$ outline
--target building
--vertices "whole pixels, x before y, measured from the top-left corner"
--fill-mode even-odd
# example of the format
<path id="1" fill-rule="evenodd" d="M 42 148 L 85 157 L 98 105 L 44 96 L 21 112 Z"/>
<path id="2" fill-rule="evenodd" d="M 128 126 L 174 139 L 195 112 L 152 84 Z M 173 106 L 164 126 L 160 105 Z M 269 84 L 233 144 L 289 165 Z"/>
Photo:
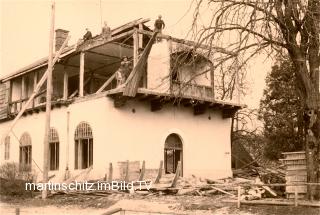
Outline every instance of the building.
<path id="1" fill-rule="evenodd" d="M 182 176 L 195 175 L 210 178 L 219 178 L 232 176 L 231 165 L 231 145 L 230 141 L 231 117 L 242 105 L 215 99 L 214 76 L 211 61 L 193 49 L 196 43 L 171 37 L 166 35 L 157 35 L 157 41 L 148 43 L 154 34 L 145 24 L 148 19 L 139 19 L 112 30 L 112 35 L 108 39 L 99 34 L 90 40 L 64 48 L 58 61 L 54 64 L 50 139 L 49 144 L 49 175 L 55 175 L 55 180 L 65 180 L 67 171 L 69 176 L 73 176 L 92 166 L 90 178 L 103 178 L 111 161 L 116 168 L 118 162 L 129 161 L 146 161 L 146 169 L 157 169 L 161 160 L 164 160 L 164 169 L 167 174 L 176 172 L 178 160 L 182 162 Z M 43 151 L 46 93 L 46 83 L 42 87 L 8 135 L 8 131 L 16 116 L 29 99 L 47 68 L 47 57 L 0 79 L 0 112 L 1 162 L 19 162 L 25 171 L 34 171 L 40 181 L 43 162 Z M 119 85 L 114 77 L 125 55 L 132 64 L 133 70 L 127 78 L 125 84 Z M 69 32 L 59 29 L 56 32 L 56 51 L 59 50 Z"/>

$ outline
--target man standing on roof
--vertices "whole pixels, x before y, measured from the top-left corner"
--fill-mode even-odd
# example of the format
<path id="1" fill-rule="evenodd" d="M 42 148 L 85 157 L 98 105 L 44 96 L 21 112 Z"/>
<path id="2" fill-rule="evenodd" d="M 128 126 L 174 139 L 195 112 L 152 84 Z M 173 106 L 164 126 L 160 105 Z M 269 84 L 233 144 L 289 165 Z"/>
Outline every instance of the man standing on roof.
<path id="1" fill-rule="evenodd" d="M 164 21 L 161 19 L 162 17 L 163 16 L 159 15 L 157 20 L 155 21 L 154 26 L 154 31 L 157 31 L 161 34 L 162 33 L 162 29 L 164 29 L 165 25 Z"/>
<path id="2" fill-rule="evenodd" d="M 86 28 L 86 33 L 83 37 L 83 40 L 84 42 L 90 39 L 92 39 L 92 33 L 88 30 L 90 29 Z"/>
<path id="3" fill-rule="evenodd" d="M 111 30 L 109 26 L 108 26 L 106 21 L 105 20 L 104 25 L 102 29 L 102 35 L 104 39 L 108 39 L 111 38 Z"/>

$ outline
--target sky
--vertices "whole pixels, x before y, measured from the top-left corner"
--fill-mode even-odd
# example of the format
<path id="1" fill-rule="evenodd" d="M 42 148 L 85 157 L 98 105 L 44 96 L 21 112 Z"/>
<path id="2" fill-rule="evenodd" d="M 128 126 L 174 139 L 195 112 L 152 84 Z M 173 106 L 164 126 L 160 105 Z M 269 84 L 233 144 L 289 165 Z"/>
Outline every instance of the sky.
<path id="1" fill-rule="evenodd" d="M 164 34 L 168 34 L 183 39 L 190 29 L 193 15 L 192 0 L 55 0 L 55 28 L 62 28 L 70 31 L 71 39 L 69 44 L 75 43 L 85 32 L 85 28 L 89 28 L 94 35 L 101 33 L 102 22 L 107 21 L 108 25 L 113 28 L 139 18 L 149 18 L 152 20 L 148 24 L 151 28 L 156 17 L 161 14 L 166 24 Z M 0 0 L 0 30 L 0 77 L 15 71 L 20 68 L 29 64 L 38 59 L 48 55 L 49 39 L 50 13 L 51 0 Z M 249 64 L 247 77 L 250 88 L 247 96 L 240 101 L 252 108 L 257 108 L 265 85 L 265 79 L 266 75 L 270 70 L 270 60 L 265 61 L 264 57 L 259 57 Z"/>

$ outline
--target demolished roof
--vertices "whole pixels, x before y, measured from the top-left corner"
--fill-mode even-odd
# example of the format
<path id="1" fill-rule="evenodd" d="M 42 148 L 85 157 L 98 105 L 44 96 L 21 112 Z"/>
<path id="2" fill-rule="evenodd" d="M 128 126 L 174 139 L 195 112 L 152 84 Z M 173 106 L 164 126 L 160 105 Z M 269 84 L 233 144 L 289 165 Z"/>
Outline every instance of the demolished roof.
<path id="1" fill-rule="evenodd" d="M 22 75 L 39 68 L 46 66 L 48 62 L 48 57 L 44 57 L 20 69 L 5 76 L 0 78 L 0 82 L 4 82 Z M 133 21 L 129 22 L 114 29 L 112 29 L 111 34 L 113 36 L 118 36 L 124 32 L 129 31 L 141 24 L 143 25 L 143 28 L 143 29 L 147 31 L 152 31 L 148 27 L 144 25 L 143 24 L 147 22 L 151 20 L 150 19 L 146 19 L 140 18 Z M 60 56 L 60 59 L 71 54 L 76 52 L 79 51 L 76 44 L 70 46 L 65 48 Z M 96 35 L 93 39 L 100 37 L 100 35 Z"/>

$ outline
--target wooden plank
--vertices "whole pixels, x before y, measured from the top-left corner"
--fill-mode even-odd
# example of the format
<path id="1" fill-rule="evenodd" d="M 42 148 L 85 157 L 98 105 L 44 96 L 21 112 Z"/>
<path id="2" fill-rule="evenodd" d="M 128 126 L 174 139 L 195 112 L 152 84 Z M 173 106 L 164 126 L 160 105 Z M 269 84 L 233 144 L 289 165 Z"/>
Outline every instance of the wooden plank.
<path id="1" fill-rule="evenodd" d="M 97 94 L 103 91 L 114 79 L 116 75 L 116 73 L 114 73 L 100 88 L 96 91 L 96 95 Z"/>
<path id="2" fill-rule="evenodd" d="M 125 84 L 126 86 L 124 90 L 123 95 L 133 97 L 136 95 L 139 84 L 143 74 L 143 69 L 142 69 L 147 62 L 147 60 L 153 44 L 156 38 L 157 32 L 155 32 L 152 37 L 149 41 L 137 63 L 134 67 L 132 71 L 127 79 Z"/>
<path id="3" fill-rule="evenodd" d="M 176 170 L 175 176 L 170 187 L 172 188 L 176 187 L 179 176 L 180 178 L 181 166 L 181 161 L 178 161 L 177 167 Z"/>
<path id="4" fill-rule="evenodd" d="M 145 161 L 143 160 L 142 164 L 141 173 L 140 171 L 139 181 L 142 181 L 144 179 L 145 171 Z"/>
<path id="5" fill-rule="evenodd" d="M 139 34 L 138 46 L 140 48 L 138 49 L 143 48 L 143 34 Z M 141 22 L 139 25 L 139 30 L 143 30 L 143 25 Z"/>
<path id="6" fill-rule="evenodd" d="M 163 163 L 162 159 L 160 162 L 160 166 L 159 167 L 157 176 L 154 182 L 154 184 L 159 184 L 160 180 L 162 176 Z"/>
<path id="7" fill-rule="evenodd" d="M 147 22 L 151 20 L 149 18 L 145 19 L 139 18 L 139 19 L 132 21 L 116 28 L 112 30 L 112 35 L 118 34 L 119 33 L 127 29 L 131 28 L 140 24 L 146 23 Z"/>
<path id="8" fill-rule="evenodd" d="M 82 97 L 83 97 L 84 93 L 84 62 L 85 54 L 86 53 L 82 52 L 80 54 L 80 64 L 79 79 L 79 96 Z"/>
<path id="9" fill-rule="evenodd" d="M 134 29 L 133 38 L 133 67 L 135 67 L 137 65 L 139 53 L 139 40 L 138 29 L 136 28 Z"/>
<path id="10" fill-rule="evenodd" d="M 108 178 L 108 182 L 112 182 L 113 178 L 113 168 L 112 163 L 109 163 L 109 171 Z"/>
<path id="11" fill-rule="evenodd" d="M 63 82 L 63 98 L 65 101 L 68 97 L 68 73 L 65 69 L 64 71 Z"/>
<path id="12" fill-rule="evenodd" d="M 129 180 L 129 160 L 127 160 L 126 169 L 126 171 L 124 181 L 128 182 Z"/>

